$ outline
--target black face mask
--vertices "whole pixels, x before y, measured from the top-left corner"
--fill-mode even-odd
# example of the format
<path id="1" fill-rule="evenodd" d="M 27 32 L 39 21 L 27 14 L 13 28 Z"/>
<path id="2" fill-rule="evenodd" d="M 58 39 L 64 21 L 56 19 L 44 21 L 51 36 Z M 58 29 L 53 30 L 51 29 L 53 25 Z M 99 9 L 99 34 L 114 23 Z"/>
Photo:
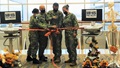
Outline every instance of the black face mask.
<path id="1" fill-rule="evenodd" d="M 41 13 L 45 13 L 45 10 L 41 10 Z"/>
<path id="2" fill-rule="evenodd" d="M 67 15 L 68 14 L 65 10 L 64 14 Z"/>
<path id="3" fill-rule="evenodd" d="M 57 12 L 59 10 L 57 9 L 53 9 L 54 12 Z"/>

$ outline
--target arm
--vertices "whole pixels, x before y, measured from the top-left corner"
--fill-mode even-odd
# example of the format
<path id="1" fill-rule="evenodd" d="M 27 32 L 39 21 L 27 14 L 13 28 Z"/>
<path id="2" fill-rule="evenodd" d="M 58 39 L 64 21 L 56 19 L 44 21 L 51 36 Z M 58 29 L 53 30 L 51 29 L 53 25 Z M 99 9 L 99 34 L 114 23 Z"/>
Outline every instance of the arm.
<path id="1" fill-rule="evenodd" d="M 35 16 L 31 16 L 30 19 L 29 28 L 35 27 L 35 23 L 37 23 L 37 19 L 35 18 L 33 17 Z"/>
<path id="2" fill-rule="evenodd" d="M 29 28 L 33 27 L 32 26 L 32 16 L 30 17 Z"/>
<path id="3" fill-rule="evenodd" d="M 73 27 L 78 28 L 79 27 L 76 16 L 73 14 L 72 15 L 72 23 Z M 77 34 L 77 30 L 74 30 L 74 33 Z"/>
<path id="4" fill-rule="evenodd" d="M 50 21 L 53 19 L 52 12 L 53 11 L 49 11 L 46 15 L 46 19 L 48 23 L 48 28 L 51 28 L 54 27 L 52 28 L 57 27 L 55 25 L 53 26 Z"/>
<path id="5" fill-rule="evenodd" d="M 38 16 L 37 20 L 39 21 L 37 23 L 38 27 L 42 28 L 47 29 L 48 25 L 46 21 L 46 18 L 45 20 Z M 40 18 L 41 18 L 41 19 L 40 20 Z"/>
<path id="6" fill-rule="evenodd" d="M 48 25 L 44 23 L 40 23 L 39 21 L 38 26 L 42 28 L 47 29 Z"/>
<path id="7" fill-rule="evenodd" d="M 63 15 L 61 11 L 59 20 L 59 24 L 58 28 L 61 28 L 63 23 Z"/>
<path id="8" fill-rule="evenodd" d="M 53 20 L 52 19 L 51 13 L 52 14 L 50 10 L 47 14 L 47 21 Z"/>

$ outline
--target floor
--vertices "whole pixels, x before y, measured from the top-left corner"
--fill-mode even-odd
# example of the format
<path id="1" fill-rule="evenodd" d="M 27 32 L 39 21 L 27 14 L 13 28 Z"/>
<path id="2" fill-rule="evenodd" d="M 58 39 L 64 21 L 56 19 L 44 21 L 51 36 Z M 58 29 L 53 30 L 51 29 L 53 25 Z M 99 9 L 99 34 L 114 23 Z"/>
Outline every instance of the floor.
<path id="1" fill-rule="evenodd" d="M 47 49 L 45 50 L 45 54 L 48 58 L 48 61 L 46 62 L 41 63 L 43 64 L 35 64 L 37 65 L 33 64 L 31 63 L 33 62 L 26 62 L 26 56 L 27 50 L 22 50 L 21 55 L 20 53 L 19 60 L 21 61 L 22 67 L 19 68 L 82 68 L 82 64 L 85 58 L 86 57 L 88 56 L 85 54 L 87 54 L 89 50 L 87 49 L 81 50 L 77 49 L 77 65 L 73 67 L 70 67 L 69 64 L 64 63 L 64 61 L 68 59 L 68 54 L 66 49 L 62 49 L 61 63 L 57 64 L 56 64 L 52 62 L 51 61 L 51 60 L 53 56 L 52 52 L 50 51 L 52 50 Z M 110 63 L 114 62 L 113 61 L 112 59 L 113 59 L 112 55 L 110 55 L 109 50 L 105 49 L 107 50 L 103 49 L 99 49 L 99 50 L 101 54 L 99 55 L 100 59 L 100 60 L 104 59 L 108 61 Z M 120 56 L 118 55 L 117 55 L 116 59 L 119 63 L 120 61 Z M 6 53 L 4 51 L 0 51 L 1 55 L 2 54 Z M 110 67 L 113 68 L 115 67 Z M 16 51 L 17 53 L 17 50 Z"/>

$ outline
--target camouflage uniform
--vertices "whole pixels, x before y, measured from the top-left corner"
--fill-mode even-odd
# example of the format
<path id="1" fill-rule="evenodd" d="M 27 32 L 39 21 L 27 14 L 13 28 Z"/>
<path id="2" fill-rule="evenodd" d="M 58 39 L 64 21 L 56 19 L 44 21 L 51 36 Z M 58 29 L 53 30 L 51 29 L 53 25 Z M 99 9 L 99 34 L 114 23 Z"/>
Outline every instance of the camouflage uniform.
<path id="1" fill-rule="evenodd" d="M 69 60 L 72 61 L 76 61 L 77 57 L 76 48 L 77 44 L 75 43 L 77 43 L 76 36 L 75 38 L 74 33 L 77 34 L 77 30 L 65 30 L 65 38 L 67 50 L 69 54 Z M 75 15 L 71 13 L 67 13 L 69 14 L 65 16 L 63 20 L 63 27 L 67 28 L 72 27 L 78 27 L 78 23 Z"/>
<path id="2" fill-rule="evenodd" d="M 52 38 L 52 43 L 54 56 L 54 60 L 57 60 L 55 59 L 60 58 L 61 54 L 61 45 L 62 35 L 62 31 L 59 30 L 60 34 L 52 33 L 50 37 Z M 59 11 L 55 12 L 52 10 L 47 13 L 47 18 L 49 22 L 50 20 L 50 25 L 55 25 L 58 27 L 56 28 L 61 28 L 61 27 L 63 20 L 63 16 L 62 12 L 58 10 Z M 54 16 L 58 17 L 55 19 L 52 17 Z"/>
<path id="3" fill-rule="evenodd" d="M 38 35 L 39 40 L 38 38 L 39 44 L 39 59 L 42 60 L 42 58 L 46 57 L 43 55 L 44 51 L 47 46 L 48 42 L 48 37 L 44 36 L 47 31 L 40 31 L 38 32 L 39 36 Z M 47 17 L 46 13 L 40 13 L 37 18 L 38 20 L 38 25 L 40 29 L 46 29 L 48 25 L 47 20 L 46 22 L 46 17 Z"/>
<path id="4" fill-rule="evenodd" d="M 32 55 L 33 58 L 36 58 L 36 54 L 38 49 L 38 35 L 37 31 L 29 31 L 29 36 L 30 46 L 29 44 L 28 53 L 27 51 L 28 55 Z M 37 20 L 36 16 L 32 16 L 30 17 L 30 21 L 29 28 L 33 29 L 31 28 L 37 28 L 36 22 L 37 24 Z"/>

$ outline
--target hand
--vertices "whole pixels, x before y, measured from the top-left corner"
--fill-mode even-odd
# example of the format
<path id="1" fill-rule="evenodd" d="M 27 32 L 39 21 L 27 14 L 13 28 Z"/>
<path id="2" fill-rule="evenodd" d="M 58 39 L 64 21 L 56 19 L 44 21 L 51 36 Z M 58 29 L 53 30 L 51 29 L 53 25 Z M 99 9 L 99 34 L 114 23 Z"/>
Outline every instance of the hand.
<path id="1" fill-rule="evenodd" d="M 57 29 L 55 33 L 58 34 L 60 34 L 59 30 Z"/>
<path id="2" fill-rule="evenodd" d="M 57 28 L 57 26 L 55 25 L 53 25 L 52 28 Z"/>
<path id="3" fill-rule="evenodd" d="M 47 28 L 44 30 L 48 31 L 51 30 Z"/>
<path id="4" fill-rule="evenodd" d="M 56 19 L 57 19 L 57 16 L 54 16 L 51 18 Z"/>
<path id="5" fill-rule="evenodd" d="M 73 36 L 76 37 L 78 35 L 75 33 L 73 33 Z"/>
<path id="6" fill-rule="evenodd" d="M 48 36 L 52 33 L 50 31 L 48 32 L 43 36 L 49 37 Z"/>

